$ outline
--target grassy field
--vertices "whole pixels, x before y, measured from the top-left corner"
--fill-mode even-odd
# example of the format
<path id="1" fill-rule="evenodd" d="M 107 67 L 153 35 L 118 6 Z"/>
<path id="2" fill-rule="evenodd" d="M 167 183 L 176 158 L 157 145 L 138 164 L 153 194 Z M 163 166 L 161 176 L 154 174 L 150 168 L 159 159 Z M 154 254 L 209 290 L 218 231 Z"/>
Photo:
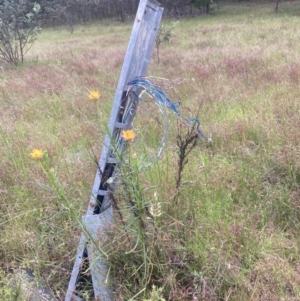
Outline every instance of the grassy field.
<path id="1" fill-rule="evenodd" d="M 163 158 L 153 167 L 142 173 L 133 173 L 123 181 L 135 184 L 134 188 L 120 188 L 116 195 L 116 228 L 110 244 L 106 248 L 111 268 L 116 300 L 270 301 L 300 301 L 300 117 L 300 17 L 300 6 L 296 1 L 283 3 L 278 14 L 274 13 L 275 4 L 234 3 L 221 5 L 220 9 L 207 16 L 179 20 L 170 42 L 160 45 L 160 65 L 154 51 L 148 74 L 173 80 L 180 78 L 181 82 L 170 95 L 199 115 L 205 133 L 212 132 L 212 143 L 207 143 L 200 140 L 188 156 L 188 163 L 180 169 L 180 138 L 187 138 L 187 128 L 178 126 L 172 114 L 168 146 Z M 58 300 L 64 299 L 81 231 L 80 218 L 85 214 L 96 170 L 93 154 L 100 154 L 115 91 L 132 26 L 130 22 L 123 24 L 108 20 L 99 23 L 76 27 L 72 35 L 64 28 L 44 29 L 28 55 L 24 65 L 17 67 L 5 65 L 0 77 L 0 300 L 22 300 L 10 286 L 11 272 L 18 267 L 29 267 L 43 284 L 51 290 Z M 45 151 L 43 159 L 35 160 L 29 156 L 34 148 Z M 98 101 L 89 100 L 88 94 L 90 90 L 99 90 L 101 97 Z M 149 207 L 157 209 L 150 220 L 146 217 Z M 135 206 L 141 208 L 135 219 Z M 174 20 L 164 20 L 165 25 Z"/>

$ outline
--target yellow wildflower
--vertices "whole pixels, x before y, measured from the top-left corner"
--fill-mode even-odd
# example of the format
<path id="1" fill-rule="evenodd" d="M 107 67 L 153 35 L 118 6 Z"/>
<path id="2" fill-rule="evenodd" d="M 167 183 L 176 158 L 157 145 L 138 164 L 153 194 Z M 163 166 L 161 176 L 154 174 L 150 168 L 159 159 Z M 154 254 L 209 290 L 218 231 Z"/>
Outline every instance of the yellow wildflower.
<path id="1" fill-rule="evenodd" d="M 101 93 L 100 95 L 99 91 L 95 90 L 92 91 L 91 90 L 88 96 L 90 100 L 92 100 L 96 101 L 100 99 Z"/>
<path id="2" fill-rule="evenodd" d="M 40 149 L 33 149 L 31 153 L 30 154 L 31 158 L 35 159 L 39 159 L 43 158 L 44 154 L 44 151 Z"/>
<path id="3" fill-rule="evenodd" d="M 121 134 L 121 137 L 126 141 L 133 140 L 136 136 L 135 132 L 132 130 L 123 130 Z"/>

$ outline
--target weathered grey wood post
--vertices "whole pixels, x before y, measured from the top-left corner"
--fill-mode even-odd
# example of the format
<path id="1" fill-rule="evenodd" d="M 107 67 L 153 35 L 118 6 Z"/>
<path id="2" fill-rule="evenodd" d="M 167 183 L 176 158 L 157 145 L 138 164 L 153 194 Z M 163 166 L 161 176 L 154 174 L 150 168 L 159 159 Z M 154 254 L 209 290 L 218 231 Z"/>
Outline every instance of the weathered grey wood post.
<path id="1" fill-rule="evenodd" d="M 103 148 L 98 165 L 99 165 L 95 178 L 86 215 L 83 218 L 83 233 L 81 236 L 77 253 L 66 296 L 64 301 L 80 301 L 84 300 L 83 296 L 80 294 L 82 282 L 87 281 L 83 273 L 83 269 L 89 268 L 91 275 L 94 296 L 97 300 L 106 301 L 111 301 L 113 297 L 112 285 L 108 282 L 108 267 L 106 254 L 100 250 L 105 250 L 105 243 L 106 239 L 105 230 L 111 226 L 113 222 L 113 213 L 105 183 L 108 178 L 118 176 L 115 172 L 116 167 L 119 163 L 113 153 L 111 146 L 116 133 L 122 129 L 126 129 L 130 128 L 131 119 L 126 124 L 120 123 L 121 103 L 125 96 L 127 91 L 127 83 L 139 76 L 145 76 L 146 74 L 158 31 L 163 11 L 158 2 L 154 0 L 140 0 L 130 39 L 119 80 L 108 126 L 110 135 L 106 135 Z M 135 117 L 135 111 L 131 116 Z"/>

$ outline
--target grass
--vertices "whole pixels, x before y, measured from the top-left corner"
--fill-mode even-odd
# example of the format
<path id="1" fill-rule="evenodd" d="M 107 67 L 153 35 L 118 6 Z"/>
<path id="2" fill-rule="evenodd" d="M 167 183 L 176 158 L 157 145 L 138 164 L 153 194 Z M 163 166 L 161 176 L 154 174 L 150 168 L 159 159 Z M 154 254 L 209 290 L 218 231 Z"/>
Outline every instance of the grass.
<path id="1" fill-rule="evenodd" d="M 107 250 L 116 294 L 115 300 L 155 300 L 266 301 L 300 300 L 300 263 L 299 258 L 300 204 L 299 67 L 300 6 L 296 1 L 283 3 L 278 14 L 274 14 L 274 3 L 225 3 L 210 16 L 180 20 L 169 43 L 160 45 L 160 65 L 154 52 L 148 74 L 173 80 L 181 77 L 184 81 L 170 94 L 191 109 L 192 115 L 199 110 L 204 132 L 213 131 L 213 141 L 209 144 L 200 141 L 188 157 L 188 162 L 183 171 L 180 189 L 176 189 L 178 174 L 178 148 L 176 141 L 178 130 L 173 116 L 168 148 L 162 160 L 144 173 L 124 171 L 130 178 L 124 180 L 128 190 L 119 189 L 115 196 L 121 215 L 115 210 L 116 229 Z M 77 26 L 72 34 L 63 28 L 45 29 L 29 53 L 25 65 L 18 67 L 4 65 L 4 72 L 0 72 L 0 229 L 0 295 L 6 300 L 16 300 L 16 295 L 10 288 L 10 271 L 24 265 L 34 270 L 36 277 L 52 290 L 59 300 L 63 300 L 72 268 L 81 230 L 80 219 L 85 213 L 96 170 L 93 153 L 100 154 L 116 86 L 122 65 L 132 25 L 128 23 L 122 25 L 107 20 L 101 23 Z M 47 151 L 45 158 L 39 161 L 31 159 L 29 155 L 33 147 Z M 97 103 L 88 99 L 89 90 L 100 90 L 101 98 Z M 147 213 L 150 207 L 157 208 L 159 202 L 161 213 L 149 221 Z"/>

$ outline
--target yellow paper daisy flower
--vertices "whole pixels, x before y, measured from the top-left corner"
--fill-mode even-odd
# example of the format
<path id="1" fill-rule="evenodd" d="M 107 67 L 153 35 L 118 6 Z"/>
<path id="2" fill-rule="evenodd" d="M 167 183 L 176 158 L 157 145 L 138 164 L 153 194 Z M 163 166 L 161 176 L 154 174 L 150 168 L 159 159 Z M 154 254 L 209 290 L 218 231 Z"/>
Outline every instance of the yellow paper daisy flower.
<path id="1" fill-rule="evenodd" d="M 90 100 L 92 100 L 96 101 L 100 99 L 101 95 L 99 92 L 100 91 L 94 90 L 92 92 L 91 90 L 88 96 Z"/>
<path id="2" fill-rule="evenodd" d="M 129 141 L 134 139 L 136 136 L 135 132 L 132 130 L 123 130 L 121 134 L 121 136 L 125 141 Z"/>
<path id="3" fill-rule="evenodd" d="M 31 153 L 30 154 L 31 158 L 35 159 L 39 159 L 43 158 L 44 154 L 44 151 L 40 149 L 33 149 Z"/>

